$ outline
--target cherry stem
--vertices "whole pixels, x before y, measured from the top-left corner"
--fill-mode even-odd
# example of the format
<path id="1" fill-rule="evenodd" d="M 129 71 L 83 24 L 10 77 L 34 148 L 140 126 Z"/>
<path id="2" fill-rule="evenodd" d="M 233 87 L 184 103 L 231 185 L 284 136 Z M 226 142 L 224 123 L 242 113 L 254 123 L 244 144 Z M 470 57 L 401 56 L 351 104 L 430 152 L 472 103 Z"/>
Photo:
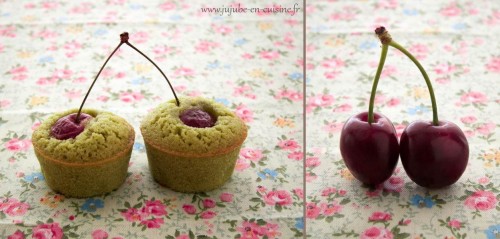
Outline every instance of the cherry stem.
<path id="1" fill-rule="evenodd" d="M 388 49 L 388 45 L 384 44 L 382 44 L 382 50 L 379 63 L 373 83 L 371 93 L 369 105 L 368 116 L 368 123 L 371 124 L 374 120 L 373 110 L 374 108 L 374 104 L 376 92 L 377 87 L 385 61 L 387 55 Z"/>
<path id="2" fill-rule="evenodd" d="M 119 44 L 109 56 L 104 63 L 100 69 L 92 83 L 83 100 L 80 106 L 77 114 L 75 120 L 77 124 L 80 122 L 80 117 L 81 111 L 85 102 L 93 87 L 96 81 L 107 63 L 114 54 L 120 47 L 124 42 L 123 43 L 123 39 Z"/>
<path id="3" fill-rule="evenodd" d="M 124 43 L 126 44 L 135 50 L 143 56 L 157 68 L 166 80 L 170 87 L 171 91 L 172 91 L 176 101 L 176 105 L 179 106 L 180 104 L 179 100 L 173 87 L 166 75 L 163 72 L 151 59 L 138 49 L 130 43 L 128 41 Z"/>
<path id="4" fill-rule="evenodd" d="M 430 80 L 426 72 L 422 66 L 416 58 L 409 52 L 403 47 L 396 42 L 392 40 L 387 44 L 399 50 L 407 56 L 418 68 L 422 74 L 424 78 L 430 95 L 432 107 L 433 115 L 433 125 L 438 127 L 439 123 L 438 117 L 437 106 L 433 88 Z"/>
<path id="5" fill-rule="evenodd" d="M 92 83 L 83 100 L 80 106 L 75 120 L 77 124 L 78 123 L 80 122 L 80 117 L 81 111 L 86 100 L 96 81 L 109 60 L 114 54 L 121 46 L 121 45 L 125 43 L 126 44 L 135 50 L 143 56 L 153 64 L 160 72 L 166 80 L 170 87 L 171 91 L 172 91 L 176 101 L 176 105 L 179 106 L 180 104 L 179 100 L 173 87 L 169 80 L 160 68 L 148 57 L 142 52 L 135 47 L 130 43 L 128 42 L 129 38 L 128 32 L 123 32 L 125 33 L 120 34 L 120 42 L 118 45 L 109 56 L 104 63 L 100 69 Z"/>

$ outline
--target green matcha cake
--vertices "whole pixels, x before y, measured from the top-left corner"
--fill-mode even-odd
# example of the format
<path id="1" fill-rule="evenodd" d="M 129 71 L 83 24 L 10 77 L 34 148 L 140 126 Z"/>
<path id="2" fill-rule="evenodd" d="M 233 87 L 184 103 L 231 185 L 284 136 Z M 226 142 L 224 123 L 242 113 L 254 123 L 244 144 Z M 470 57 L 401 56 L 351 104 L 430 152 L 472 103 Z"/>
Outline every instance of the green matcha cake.
<path id="1" fill-rule="evenodd" d="M 241 119 L 224 106 L 211 100 L 197 97 L 195 98 L 179 98 L 180 106 L 176 106 L 176 101 L 172 100 L 160 105 L 147 115 L 141 124 L 141 131 L 145 142 L 149 165 L 153 178 L 162 185 L 180 192 L 201 192 L 210 191 L 223 185 L 232 175 L 240 149 L 247 135 L 247 127 Z M 214 119 L 213 126 L 201 128 L 189 126 L 182 121 L 180 116 L 185 112 L 194 109 L 201 110 L 207 113 Z"/>
<path id="2" fill-rule="evenodd" d="M 52 115 L 39 126 L 33 133 L 32 140 L 35 152 L 41 166 L 42 172 L 49 187 L 53 190 L 66 196 L 80 198 L 101 195 L 116 189 L 122 185 L 127 175 L 128 166 L 135 137 L 134 129 L 122 118 L 111 113 L 87 109 L 81 112 L 91 116 L 85 122 L 81 132 L 77 133 L 76 137 L 61 140 L 54 137 L 52 130 L 58 120 L 78 111 L 75 109 Z"/>

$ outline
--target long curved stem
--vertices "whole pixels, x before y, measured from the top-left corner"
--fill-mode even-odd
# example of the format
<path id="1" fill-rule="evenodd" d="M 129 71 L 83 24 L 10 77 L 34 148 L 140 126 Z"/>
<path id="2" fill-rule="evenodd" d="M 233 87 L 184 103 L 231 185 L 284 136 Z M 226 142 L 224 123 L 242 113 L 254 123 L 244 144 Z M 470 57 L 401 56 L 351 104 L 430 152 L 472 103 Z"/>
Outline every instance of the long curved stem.
<path id="1" fill-rule="evenodd" d="M 113 51 L 106 60 L 100 69 L 92 83 L 83 100 L 79 108 L 78 112 L 76 116 L 76 123 L 79 123 L 81 111 L 85 102 L 88 97 L 89 94 L 97 80 L 102 71 L 110 59 L 120 47 L 121 45 L 125 43 L 143 56 L 155 66 L 160 72 L 166 80 L 170 87 L 171 91 L 172 91 L 176 101 L 176 105 L 179 106 L 180 104 L 179 100 L 172 85 L 169 80 L 163 72 L 152 60 L 139 50 L 130 43 L 128 42 L 129 38 L 129 36 L 127 32 L 123 32 L 125 33 L 120 34 L 120 42 L 119 44 Z"/>
<path id="2" fill-rule="evenodd" d="M 425 80 L 430 95 L 432 107 L 433 115 L 433 125 L 438 126 L 439 124 L 438 116 L 437 107 L 436 101 L 433 88 L 430 80 L 426 72 L 417 59 L 409 52 L 403 47 L 393 40 L 388 43 L 388 44 L 393 47 L 399 50 L 407 56 L 418 68 L 422 74 Z"/>
<path id="3" fill-rule="evenodd" d="M 100 69 L 92 83 L 85 96 L 79 108 L 78 112 L 76 116 L 76 123 L 79 123 L 80 119 L 79 116 L 80 118 L 81 111 L 86 100 L 98 78 L 107 63 L 114 54 L 120 47 L 124 42 L 122 40 L 119 44 L 113 51 L 106 60 Z"/>
<path id="4" fill-rule="evenodd" d="M 156 67 L 156 69 L 160 71 L 160 72 L 166 80 L 170 87 L 171 91 L 172 91 L 176 101 L 176 105 L 179 106 L 180 104 L 179 100 L 172 85 L 165 74 L 163 72 L 151 59 L 142 52 L 139 50 L 137 48 L 127 41 L 127 42 L 124 43 L 126 44 L 132 48 L 143 56 Z"/>
<path id="5" fill-rule="evenodd" d="M 374 120 L 373 111 L 376 92 L 377 87 L 385 61 L 387 55 L 388 49 L 388 45 L 386 44 L 382 44 L 382 50 L 379 63 L 373 83 L 371 93 L 369 105 L 368 116 L 368 123 L 371 124 Z"/>

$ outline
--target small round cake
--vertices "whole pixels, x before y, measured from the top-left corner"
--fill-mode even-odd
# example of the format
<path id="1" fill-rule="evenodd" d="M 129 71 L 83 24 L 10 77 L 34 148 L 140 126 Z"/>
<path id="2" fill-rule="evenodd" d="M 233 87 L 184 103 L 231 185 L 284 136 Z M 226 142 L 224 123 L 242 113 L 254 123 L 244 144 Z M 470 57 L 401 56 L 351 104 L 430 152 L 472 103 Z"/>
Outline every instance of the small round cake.
<path id="1" fill-rule="evenodd" d="M 177 107 L 175 99 L 161 104 L 147 115 L 141 124 L 141 130 L 145 143 L 149 165 L 153 178 L 162 185 L 180 192 L 204 192 L 213 190 L 223 185 L 232 175 L 240 149 L 247 135 L 247 128 L 242 120 L 223 105 L 207 99 L 198 97 L 194 98 L 179 98 L 180 103 Z M 213 124 L 201 124 L 194 127 L 185 124 L 194 117 L 200 117 L 200 113 L 208 114 Z"/>
<path id="2" fill-rule="evenodd" d="M 54 125 L 62 118 L 78 111 L 74 109 L 52 115 L 39 126 L 33 133 L 32 140 L 35 153 L 40 163 L 42 172 L 48 185 L 51 189 L 68 197 L 85 198 L 104 194 L 121 187 L 127 176 L 128 166 L 135 137 L 134 128 L 122 118 L 111 113 L 87 109 L 82 111 L 82 115 L 86 114 L 88 118 L 83 121 L 84 127 L 82 131 L 65 139 L 54 138 Z"/>

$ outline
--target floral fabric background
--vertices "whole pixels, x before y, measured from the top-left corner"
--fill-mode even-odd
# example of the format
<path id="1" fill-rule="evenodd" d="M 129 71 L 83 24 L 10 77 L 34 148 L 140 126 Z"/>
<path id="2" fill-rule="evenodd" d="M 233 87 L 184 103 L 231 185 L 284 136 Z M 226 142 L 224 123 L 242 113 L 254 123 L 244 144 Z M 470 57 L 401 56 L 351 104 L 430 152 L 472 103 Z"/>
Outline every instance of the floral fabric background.
<path id="1" fill-rule="evenodd" d="M 307 195 L 306 216 L 307 233 L 317 238 L 498 238 L 500 229 L 500 185 L 499 172 L 500 163 L 499 130 L 500 98 L 498 87 L 500 75 L 500 1 L 409 1 L 383 0 L 379 1 L 308 1 L 307 10 L 307 152 L 306 165 Z M 368 101 L 372 82 L 380 56 L 380 43 L 373 31 L 379 25 L 385 25 L 393 38 L 416 56 L 425 68 L 433 83 L 437 99 L 440 118 L 456 123 L 465 132 L 470 148 L 469 163 L 465 173 L 458 182 L 451 187 L 439 190 L 428 190 L 417 185 L 409 179 L 400 162 L 392 177 L 373 191 L 363 187 L 346 169 L 339 151 L 339 139 L 343 124 L 350 116 L 368 110 Z M 402 54 L 390 47 L 378 88 L 375 109 L 391 119 L 399 135 L 408 123 L 418 119 L 431 120 L 430 100 L 424 80 L 416 66 Z"/>
<path id="2" fill-rule="evenodd" d="M 303 227 L 302 99 L 302 12 L 293 16 L 285 14 L 234 14 L 230 16 L 202 13 L 201 7 L 226 7 L 233 3 L 221 1 L 140 1 L 117 0 L 97 1 L 34 1 L 0 1 L 0 185 L 0 238 L 179 238 L 292 238 L 301 236 Z M 250 131 L 242 149 L 232 179 L 220 189 L 208 193 L 190 194 L 177 193 L 160 186 L 151 179 L 143 142 L 138 126 L 149 110 L 174 97 L 164 79 L 148 61 L 127 46 L 123 46 L 109 62 L 90 95 L 85 107 L 109 111 L 123 117 L 135 127 L 136 137 L 127 179 L 122 187 L 108 195 L 85 199 L 66 198 L 51 191 L 46 185 L 30 141 L 33 130 L 51 113 L 78 107 L 100 66 L 119 42 L 119 33 L 130 32 L 130 42 L 154 59 L 172 81 L 178 95 L 213 98 L 229 107 L 248 124 Z M 241 6 L 272 7 L 255 1 L 246 1 Z M 295 1 L 282 5 L 291 8 Z"/>

